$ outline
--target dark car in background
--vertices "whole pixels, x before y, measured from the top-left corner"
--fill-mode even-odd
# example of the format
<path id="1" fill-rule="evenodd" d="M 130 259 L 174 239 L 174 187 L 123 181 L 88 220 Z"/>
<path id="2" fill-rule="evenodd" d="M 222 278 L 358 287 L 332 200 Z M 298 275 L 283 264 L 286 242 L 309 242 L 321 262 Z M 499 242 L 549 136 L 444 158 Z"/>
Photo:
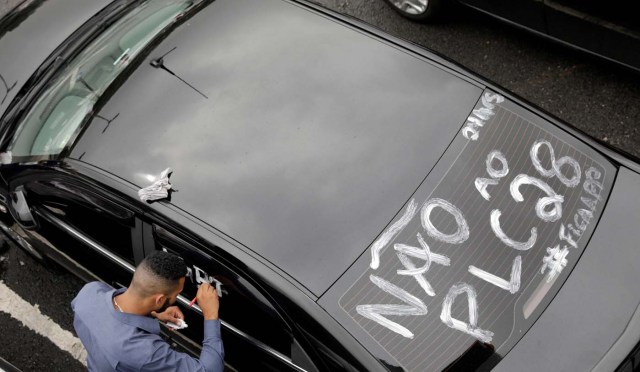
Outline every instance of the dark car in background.
<path id="1" fill-rule="evenodd" d="M 636 161 L 601 144 L 501 88 L 428 51 L 307 2 L 290 0 L 117 0 L 109 4 L 45 1 L 34 14 L 0 40 L 0 74 L 13 85 L 0 109 L 0 228 L 43 263 L 55 261 L 85 280 L 101 280 L 116 287 L 128 285 L 136 265 L 148 254 L 161 249 L 181 255 L 190 269 L 180 299 L 189 328 L 163 334 L 175 348 L 198 355 L 203 334 L 200 308 L 187 306 L 201 282 L 211 282 L 219 289 L 227 367 L 238 370 L 312 371 L 565 370 L 625 371 L 634 367 L 634 349 L 640 339 L 640 249 L 640 167 Z M 170 166 L 173 191 L 164 201 L 142 202 L 137 194 Z M 66 13 L 69 24 L 34 16 Z M 29 34 L 36 49 L 19 42 Z M 75 27 L 70 19 L 87 19 Z"/>
<path id="2" fill-rule="evenodd" d="M 385 0 L 392 8 L 405 17 L 417 21 L 426 22 L 454 9 L 448 6 L 455 2 L 475 9 L 501 20 L 540 35 L 609 60 L 636 71 L 640 71 L 640 22 L 638 18 L 640 11 L 640 5 L 637 1 L 617 0 L 609 1 L 583 0 L 403 0 Z"/>

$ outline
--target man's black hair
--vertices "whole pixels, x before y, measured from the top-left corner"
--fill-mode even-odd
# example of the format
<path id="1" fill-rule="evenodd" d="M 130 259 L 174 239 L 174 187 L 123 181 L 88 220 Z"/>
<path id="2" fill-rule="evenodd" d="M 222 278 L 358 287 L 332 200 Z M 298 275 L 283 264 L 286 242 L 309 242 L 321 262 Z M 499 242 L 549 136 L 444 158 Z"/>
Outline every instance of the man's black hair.
<path id="1" fill-rule="evenodd" d="M 167 295 L 176 290 L 181 278 L 185 277 L 187 273 L 187 268 L 185 263 L 182 258 L 174 254 L 163 251 L 156 251 L 142 260 L 136 269 L 131 282 L 130 289 L 141 298 L 161 293 Z"/>
<path id="2" fill-rule="evenodd" d="M 182 258 L 174 254 L 163 251 L 154 252 L 143 260 L 145 266 L 158 276 L 164 279 L 174 281 L 186 276 L 187 274 L 187 266 Z"/>

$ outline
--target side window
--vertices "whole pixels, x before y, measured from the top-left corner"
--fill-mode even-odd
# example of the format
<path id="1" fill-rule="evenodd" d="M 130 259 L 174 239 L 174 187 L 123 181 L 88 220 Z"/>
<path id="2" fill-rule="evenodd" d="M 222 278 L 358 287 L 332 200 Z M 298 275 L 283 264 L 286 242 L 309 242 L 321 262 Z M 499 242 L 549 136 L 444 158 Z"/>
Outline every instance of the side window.
<path id="1" fill-rule="evenodd" d="M 129 283 L 134 267 L 134 256 L 138 261 L 142 256 L 142 234 L 141 223 L 135 213 L 116 203 L 117 195 L 93 188 L 76 177 L 40 167 L 23 166 L 18 175 L 11 177 L 9 183 L 12 194 L 10 208 L 14 217 L 17 213 L 22 220 L 17 236 L 36 251 L 47 254 L 60 259 L 62 264 L 87 280 L 101 279 L 109 283 Z M 24 221 L 30 222 L 27 227 Z"/>
<path id="2" fill-rule="evenodd" d="M 241 274 L 213 256 L 198 248 L 196 244 L 192 244 L 159 226 L 153 225 L 150 232 L 145 225 L 145 246 L 148 239 L 152 236 L 155 250 L 165 250 L 177 254 L 183 258 L 188 266 L 189 272 L 182 295 L 191 300 L 196 294 L 198 285 L 206 281 L 217 287 L 220 298 L 220 319 L 229 326 L 223 326 L 223 337 L 225 341 L 225 351 L 229 360 L 242 363 L 252 361 L 247 359 L 247 346 L 256 346 L 254 340 L 264 345 L 289 359 L 292 357 L 292 336 L 289 328 L 263 294 L 248 280 Z M 192 333 L 189 337 L 199 343 L 203 336 L 199 333 Z M 190 327 L 183 331 L 194 332 L 201 327 Z M 194 318 L 194 322 L 201 322 L 203 318 Z M 275 370 L 283 370 L 280 366 L 274 365 Z M 228 343 L 235 346 L 227 347 Z"/>
<path id="3" fill-rule="evenodd" d="M 135 223 L 135 214 L 111 201 L 85 186 L 62 180 L 48 179 L 29 183 L 27 187 L 28 195 L 33 198 L 41 208 L 69 225 L 90 239 L 132 264 L 134 263 L 133 242 Z"/>

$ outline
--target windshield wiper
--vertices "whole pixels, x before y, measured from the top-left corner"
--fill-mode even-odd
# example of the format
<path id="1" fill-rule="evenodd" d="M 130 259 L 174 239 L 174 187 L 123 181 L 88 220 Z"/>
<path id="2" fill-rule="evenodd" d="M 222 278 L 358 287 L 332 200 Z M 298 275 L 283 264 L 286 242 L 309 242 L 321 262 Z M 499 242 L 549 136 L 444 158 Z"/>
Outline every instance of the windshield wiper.
<path id="1" fill-rule="evenodd" d="M 6 81 L 0 73 L 0 79 L 4 85 L 6 90 L 5 94 L 2 100 L 1 102 L 0 100 L 0 105 L 4 103 L 9 94 L 10 91 L 16 86 L 17 82 L 16 80 L 10 87 L 9 87 Z"/>
<path id="2" fill-rule="evenodd" d="M 176 49 L 178 47 L 173 47 L 172 49 L 160 57 L 155 59 L 151 60 L 150 65 L 155 68 L 159 68 L 166 71 L 177 78 L 188 86 L 190 87 L 205 98 L 208 99 L 208 97 L 192 85 L 183 79 L 168 68 L 164 65 L 164 57 Z"/>
<path id="3" fill-rule="evenodd" d="M 118 112 L 112 119 L 108 119 L 100 115 L 96 114 L 95 117 L 103 120 L 107 122 L 107 124 L 103 130 L 102 133 L 105 133 L 108 128 L 113 121 L 118 117 L 120 113 Z"/>

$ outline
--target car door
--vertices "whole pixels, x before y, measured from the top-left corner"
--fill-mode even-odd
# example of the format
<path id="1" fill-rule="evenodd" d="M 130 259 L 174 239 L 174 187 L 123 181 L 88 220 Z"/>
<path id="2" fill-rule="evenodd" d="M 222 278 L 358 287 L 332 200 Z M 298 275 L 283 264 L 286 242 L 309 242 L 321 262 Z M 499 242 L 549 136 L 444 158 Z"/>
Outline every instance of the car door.
<path id="1" fill-rule="evenodd" d="M 174 333 L 173 340 L 198 354 L 203 337 L 202 314 L 198 306 L 189 307 L 188 303 L 194 298 L 199 284 L 209 282 L 217 288 L 220 299 L 220 317 L 222 324 L 222 336 L 225 348 L 225 362 L 231 367 L 238 370 L 283 371 L 311 371 L 315 369 L 302 349 L 293 336 L 290 328 L 253 280 L 244 273 L 211 250 L 188 236 L 159 223 L 144 223 L 144 237 L 145 253 L 149 254 L 156 250 L 165 250 L 181 256 L 187 264 L 188 272 L 184 290 L 178 301 L 184 313 L 188 328 Z M 196 348 L 190 348 L 188 344 L 196 344 Z"/>
<path id="2" fill-rule="evenodd" d="M 601 55 L 618 61 L 636 68 L 640 68 L 640 23 L 637 19 L 640 8 L 636 1 L 616 0 L 604 2 L 593 0 L 545 0 L 545 10 L 549 35 Z"/>
<path id="3" fill-rule="evenodd" d="M 534 30 L 545 33 L 546 31 L 543 4 L 542 0 L 461 0 L 461 2 L 483 11 Z"/>
<path id="4" fill-rule="evenodd" d="M 8 194 L 6 202 L 7 208 L 15 223 L 7 227 L 22 239 L 21 245 L 29 250 L 29 246 L 36 255 L 48 256 L 87 280 L 99 279 L 112 284 L 129 282 L 136 264 L 142 257 L 142 235 L 141 222 L 134 208 L 119 198 L 118 194 L 109 191 L 97 182 L 68 169 L 41 164 L 16 164 L 2 167 L 1 172 L 6 184 Z"/>

